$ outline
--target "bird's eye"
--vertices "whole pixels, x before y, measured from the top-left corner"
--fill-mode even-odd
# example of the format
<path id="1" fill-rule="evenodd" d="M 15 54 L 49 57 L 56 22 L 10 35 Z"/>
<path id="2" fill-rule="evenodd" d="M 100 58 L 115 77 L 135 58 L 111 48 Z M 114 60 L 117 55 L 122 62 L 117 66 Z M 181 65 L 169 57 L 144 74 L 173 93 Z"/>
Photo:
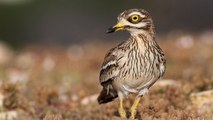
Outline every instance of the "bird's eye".
<path id="1" fill-rule="evenodd" d="M 137 22 L 139 19 L 139 17 L 135 15 L 131 17 L 131 18 L 133 22 Z"/>
<path id="2" fill-rule="evenodd" d="M 128 20 L 130 22 L 135 24 L 140 22 L 142 19 L 139 15 L 133 15 L 129 17 Z"/>

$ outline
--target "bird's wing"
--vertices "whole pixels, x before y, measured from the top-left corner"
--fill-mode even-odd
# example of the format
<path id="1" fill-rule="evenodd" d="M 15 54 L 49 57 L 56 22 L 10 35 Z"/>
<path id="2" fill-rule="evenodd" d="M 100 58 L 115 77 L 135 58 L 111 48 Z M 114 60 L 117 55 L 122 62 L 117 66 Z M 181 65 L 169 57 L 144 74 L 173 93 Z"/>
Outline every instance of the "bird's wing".
<path id="1" fill-rule="evenodd" d="M 119 71 L 119 59 L 122 54 L 117 54 L 117 52 L 115 52 L 119 49 L 114 48 L 112 49 L 107 53 L 109 54 L 106 54 L 104 61 L 101 68 L 100 75 L 100 81 L 101 85 L 104 85 L 104 83 L 112 82 L 113 79 L 114 81 L 114 78 L 118 75 Z"/>

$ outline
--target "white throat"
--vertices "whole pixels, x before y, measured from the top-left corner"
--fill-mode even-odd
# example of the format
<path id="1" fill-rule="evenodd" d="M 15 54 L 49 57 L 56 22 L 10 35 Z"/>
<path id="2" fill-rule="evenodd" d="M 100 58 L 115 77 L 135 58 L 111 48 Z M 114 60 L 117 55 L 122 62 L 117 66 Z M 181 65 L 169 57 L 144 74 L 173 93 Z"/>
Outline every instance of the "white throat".
<path id="1" fill-rule="evenodd" d="M 129 31 L 132 37 L 133 36 L 139 36 L 137 35 L 142 34 L 146 36 L 150 34 L 146 31 L 142 29 L 138 30 L 136 29 L 132 29 L 130 30 Z"/>

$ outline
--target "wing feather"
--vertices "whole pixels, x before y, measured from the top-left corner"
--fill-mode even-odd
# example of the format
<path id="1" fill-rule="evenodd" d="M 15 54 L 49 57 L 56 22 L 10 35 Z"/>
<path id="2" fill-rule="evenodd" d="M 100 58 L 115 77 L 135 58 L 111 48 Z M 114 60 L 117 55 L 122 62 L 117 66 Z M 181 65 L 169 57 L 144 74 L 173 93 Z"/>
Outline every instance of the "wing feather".
<path id="1" fill-rule="evenodd" d="M 104 83 L 112 82 L 116 76 L 117 76 L 119 72 L 118 67 L 118 58 L 116 54 L 115 53 L 115 48 L 113 49 L 111 49 L 106 55 L 104 59 L 104 61 L 101 68 L 100 75 L 100 81 L 101 85 L 104 85 Z"/>

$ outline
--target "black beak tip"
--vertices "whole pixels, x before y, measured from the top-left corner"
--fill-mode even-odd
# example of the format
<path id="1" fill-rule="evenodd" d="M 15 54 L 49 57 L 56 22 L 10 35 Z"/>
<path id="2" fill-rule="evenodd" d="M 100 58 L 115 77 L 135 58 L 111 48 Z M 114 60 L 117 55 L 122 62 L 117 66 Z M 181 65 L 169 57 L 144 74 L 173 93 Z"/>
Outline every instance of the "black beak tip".
<path id="1" fill-rule="evenodd" d="M 112 27 L 110 28 L 105 32 L 107 33 L 111 33 L 115 32 L 115 28 Z"/>

